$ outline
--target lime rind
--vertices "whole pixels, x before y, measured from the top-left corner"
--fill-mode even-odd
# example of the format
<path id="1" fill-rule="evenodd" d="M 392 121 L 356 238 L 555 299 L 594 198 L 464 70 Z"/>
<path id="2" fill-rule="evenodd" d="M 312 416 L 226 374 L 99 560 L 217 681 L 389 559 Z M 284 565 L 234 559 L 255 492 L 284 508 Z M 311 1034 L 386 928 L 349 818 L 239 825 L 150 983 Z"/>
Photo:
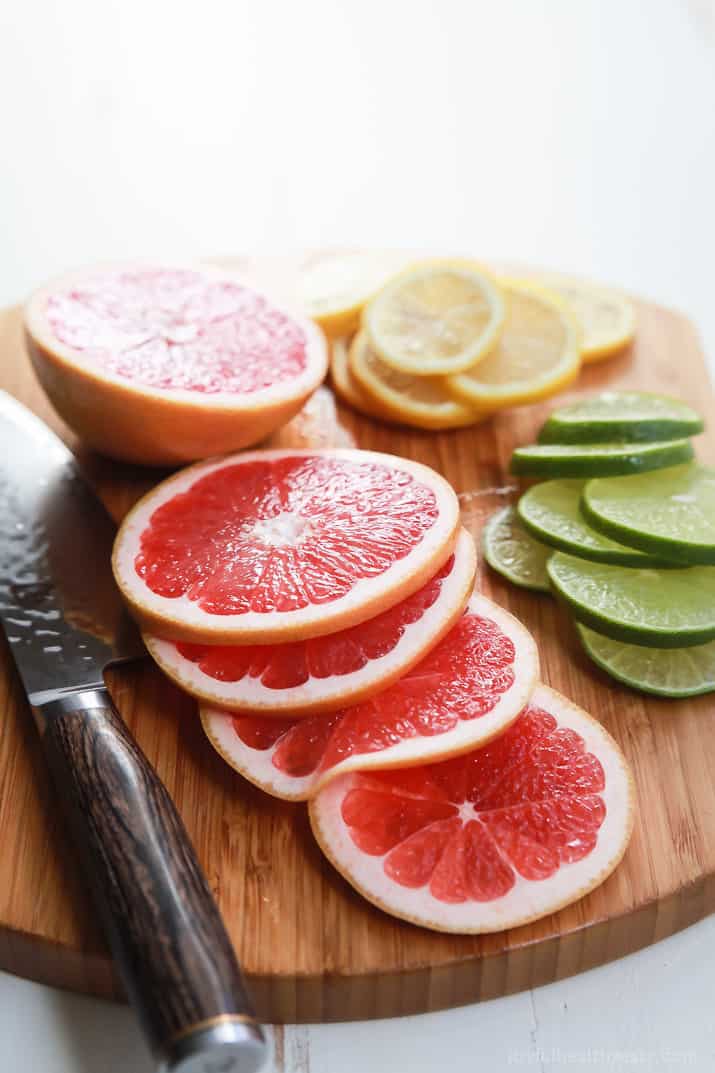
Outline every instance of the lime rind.
<path id="1" fill-rule="evenodd" d="M 534 539 L 575 556 L 593 561 L 624 566 L 640 567 L 669 565 L 659 558 L 626 546 L 603 535 L 588 524 L 582 515 L 579 504 L 585 481 L 576 479 L 557 479 L 536 484 L 520 498 L 516 511 L 524 527 Z"/>
<path id="2" fill-rule="evenodd" d="M 483 549 L 486 560 L 493 569 L 517 586 L 539 592 L 551 592 L 546 568 L 546 563 L 552 551 L 532 538 L 522 525 L 513 506 L 507 506 L 497 511 L 487 520 L 483 533 Z"/>
<path id="3" fill-rule="evenodd" d="M 620 567 L 591 562 L 556 551 L 547 562 L 547 571 L 554 590 L 565 602 L 576 619 L 600 633 L 617 640 L 659 648 L 669 649 L 703 644 L 715 638 L 715 569 L 703 566 L 664 569 Z"/>
<path id="4" fill-rule="evenodd" d="M 590 659 L 613 678 L 635 690 L 652 695 L 669 698 L 685 698 L 715 692 L 715 640 L 700 645 L 668 650 L 621 642 L 607 637 L 577 622 L 576 626 L 584 651 Z"/>
<path id="5" fill-rule="evenodd" d="M 510 468 L 514 475 L 551 478 L 560 477 L 580 477 L 584 478 L 627 475 L 676 466 L 693 458 L 693 448 L 689 440 L 677 440 L 643 444 L 612 444 L 585 445 L 539 444 L 517 448 L 512 455 Z"/>
<path id="6" fill-rule="evenodd" d="M 585 485 L 581 500 L 581 509 L 588 523 L 605 535 L 652 554 L 690 565 L 715 565 L 715 469 L 694 463 L 665 469 L 658 473 L 630 476 L 615 480 L 591 480 Z"/>
<path id="7" fill-rule="evenodd" d="M 703 431 L 704 422 L 698 413 L 679 399 L 647 392 L 628 391 L 624 392 L 604 392 L 555 410 L 538 433 L 538 444 L 565 444 L 625 443 L 666 441 L 693 436 Z"/>

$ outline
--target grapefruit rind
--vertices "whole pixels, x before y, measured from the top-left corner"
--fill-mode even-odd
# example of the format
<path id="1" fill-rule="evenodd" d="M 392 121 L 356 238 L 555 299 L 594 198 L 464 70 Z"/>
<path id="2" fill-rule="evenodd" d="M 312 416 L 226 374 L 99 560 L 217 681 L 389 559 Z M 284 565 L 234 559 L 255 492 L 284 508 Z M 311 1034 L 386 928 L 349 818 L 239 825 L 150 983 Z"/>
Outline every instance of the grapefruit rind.
<path id="1" fill-rule="evenodd" d="M 485 597 L 474 593 L 465 612 L 493 621 L 514 644 L 515 657 L 512 663 L 514 681 L 487 714 L 458 722 L 456 726 L 441 734 L 409 737 L 380 751 L 354 754 L 321 772 L 314 770 L 303 778 L 282 773 L 272 762 L 274 747 L 262 750 L 251 748 L 240 739 L 234 730 L 232 714 L 202 705 L 200 714 L 204 730 L 211 743 L 227 763 L 246 779 L 272 795 L 287 800 L 305 800 L 313 796 L 320 788 L 339 776 L 350 772 L 411 767 L 468 752 L 500 735 L 518 716 L 531 696 L 539 674 L 538 652 L 533 638 L 516 618 Z"/>
<path id="2" fill-rule="evenodd" d="M 396 456 L 347 448 L 261 450 L 237 454 L 193 465 L 157 485 L 128 512 L 118 531 L 113 552 L 113 569 L 116 583 L 143 631 L 172 640 L 230 644 L 279 643 L 324 635 L 369 619 L 408 596 L 425 584 L 450 557 L 459 529 L 459 505 L 456 494 L 447 481 L 426 465 Z M 360 578 L 348 593 L 327 603 L 293 610 L 214 615 L 204 610 L 187 596 L 165 597 L 151 591 L 136 573 L 134 563 L 140 549 L 141 536 L 156 509 L 192 487 L 197 480 L 224 467 L 253 462 L 281 459 L 288 457 L 326 457 L 363 464 L 372 463 L 402 471 L 429 488 L 436 497 L 437 519 L 408 554 L 376 576 Z"/>
<path id="3" fill-rule="evenodd" d="M 328 368 L 327 344 L 320 330 L 309 318 L 269 299 L 271 307 L 299 325 L 306 339 L 306 366 L 298 375 L 248 393 L 226 392 L 204 393 L 190 389 L 148 387 L 102 367 L 84 353 L 58 339 L 46 316 L 47 300 L 73 286 L 102 277 L 142 269 L 198 271 L 209 281 L 230 281 L 258 295 L 235 274 L 204 265 L 163 262 L 154 264 L 130 262 L 98 265 L 54 279 L 31 295 L 24 309 L 25 339 L 35 373 L 58 414 L 90 445 L 115 458 L 151 465 L 186 463 L 252 445 L 292 418 L 324 379 Z"/>
<path id="4" fill-rule="evenodd" d="M 402 634 L 396 645 L 382 656 L 370 660 L 358 670 L 325 678 L 310 677 L 304 684 L 278 690 L 264 685 L 261 679 L 247 674 L 238 681 L 221 681 L 207 674 L 194 662 L 182 655 L 173 642 L 145 633 L 143 639 L 152 658 L 175 683 L 196 699 L 233 711 L 249 711 L 257 714 L 296 715 L 328 711 L 364 700 L 390 685 L 403 675 L 446 635 L 461 614 L 472 589 L 476 567 L 475 542 L 463 528 L 458 535 L 452 568 L 441 584 L 438 598 L 419 618 L 404 625 Z"/>
<path id="5" fill-rule="evenodd" d="M 342 876 L 371 903 L 395 917 L 437 931 L 462 934 L 475 934 L 500 931 L 526 924 L 559 910 L 586 895 L 607 878 L 623 858 L 633 829 L 635 806 L 635 792 L 633 780 L 624 757 L 616 743 L 600 723 L 557 692 L 540 684 L 534 692 L 532 702 L 556 717 L 559 727 L 574 730 L 583 740 L 586 750 L 595 754 L 603 766 L 606 776 L 605 790 L 600 795 L 606 807 L 605 818 L 599 830 L 595 849 L 581 860 L 561 865 L 555 874 L 539 881 L 527 880 L 516 873 L 516 883 L 507 894 L 492 901 L 449 903 L 436 899 L 427 887 L 411 888 L 397 884 L 386 875 L 383 868 L 384 856 L 370 856 L 357 848 L 341 815 L 341 805 L 347 793 L 359 780 L 358 774 L 344 774 L 324 785 L 309 804 L 310 821 L 314 835 L 324 854 Z"/>

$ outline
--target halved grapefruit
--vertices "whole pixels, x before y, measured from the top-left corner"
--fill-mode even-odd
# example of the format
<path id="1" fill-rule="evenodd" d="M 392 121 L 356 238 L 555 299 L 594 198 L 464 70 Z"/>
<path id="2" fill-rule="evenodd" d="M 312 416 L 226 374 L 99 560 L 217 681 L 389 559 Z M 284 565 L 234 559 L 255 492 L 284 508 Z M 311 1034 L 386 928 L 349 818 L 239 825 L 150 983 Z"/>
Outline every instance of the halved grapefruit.
<path id="1" fill-rule="evenodd" d="M 525 924 L 579 899 L 603 881 L 620 862 L 632 833 L 634 806 L 634 783 L 619 747 L 598 722 L 556 692 L 539 685 L 528 707 L 503 735 L 491 743 L 453 759 L 401 771 L 352 772 L 329 782 L 310 803 L 311 823 L 316 839 L 337 870 L 365 897 L 386 912 L 425 927 L 445 932 L 472 933 L 497 931 Z"/>
<path id="2" fill-rule="evenodd" d="M 531 696 L 538 674 L 538 654 L 532 637 L 517 620 L 487 599 L 475 593 L 462 616 L 445 638 L 401 679 L 371 699 L 339 711 L 300 720 L 230 713 L 206 707 L 200 712 L 204 729 L 214 747 L 233 768 L 270 794 L 289 800 L 309 799 L 323 785 L 343 772 L 406 767 L 468 751 L 501 733 L 516 718 Z"/>
<path id="3" fill-rule="evenodd" d="M 468 531 L 461 529 L 453 554 L 436 575 L 414 594 L 368 621 L 323 637 L 281 645 L 216 646 L 167 641 L 146 633 L 143 637 L 150 654 L 166 674 L 193 697 L 231 710 L 295 715 L 333 710 L 369 698 L 397 680 L 421 659 L 450 630 L 462 612 L 472 590 L 476 565 L 475 544 Z"/>
<path id="4" fill-rule="evenodd" d="M 421 588 L 451 555 L 460 524 L 457 496 L 446 480 L 424 465 L 391 455 L 346 449 L 250 451 L 190 467 L 159 484 L 128 513 L 117 535 L 113 559 L 115 580 L 143 629 L 167 639 L 222 644 L 280 643 L 324 635 L 370 619 Z"/>
<path id="5" fill-rule="evenodd" d="M 234 450 L 257 442 L 296 414 L 327 373 L 327 351 L 322 333 L 308 318 L 285 311 L 226 272 L 207 267 L 180 267 L 163 264 L 129 264 L 89 268 L 57 279 L 33 294 L 25 309 L 26 338 L 35 373 L 59 414 L 89 445 L 113 457 L 146 464 L 176 464 Z"/>

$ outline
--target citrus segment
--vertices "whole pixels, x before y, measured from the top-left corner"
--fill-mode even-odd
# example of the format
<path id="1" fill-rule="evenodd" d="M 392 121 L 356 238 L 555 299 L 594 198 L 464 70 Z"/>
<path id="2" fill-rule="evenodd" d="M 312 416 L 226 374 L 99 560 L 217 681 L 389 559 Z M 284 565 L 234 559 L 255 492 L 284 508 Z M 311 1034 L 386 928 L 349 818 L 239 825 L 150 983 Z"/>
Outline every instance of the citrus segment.
<path id="1" fill-rule="evenodd" d="M 647 442 L 661 440 L 671 440 L 695 435 L 703 430 L 704 423 L 697 413 L 680 400 L 666 396 L 636 391 L 606 391 L 555 410 L 542 427 L 538 436 L 538 443 L 558 443 L 562 444 Z"/>
<path id="2" fill-rule="evenodd" d="M 350 368 L 348 353 L 348 342 L 344 339 L 336 339 L 331 343 L 330 372 L 332 387 L 341 400 L 359 412 L 369 417 L 374 417 L 386 420 L 400 420 L 399 415 L 394 415 L 385 404 L 369 394 L 353 374 Z"/>
<path id="3" fill-rule="evenodd" d="M 572 309 L 581 324 L 583 333 L 581 351 L 583 361 L 588 363 L 600 360 L 619 352 L 631 342 L 635 334 L 636 320 L 634 305 L 625 295 L 613 289 L 554 273 L 538 273 L 537 282 L 559 295 Z"/>
<path id="4" fill-rule="evenodd" d="M 329 251 L 314 255 L 301 266 L 298 284 L 298 294 L 301 305 L 309 316 L 316 321 L 330 339 L 353 334 L 358 329 L 362 307 L 394 274 L 403 269 L 410 258 L 406 253 L 354 250 L 350 251 Z"/>
<path id="5" fill-rule="evenodd" d="M 715 564 L 715 468 L 692 463 L 665 469 L 656 473 L 633 476 L 608 481 L 592 480 L 585 486 L 582 499 L 584 514 L 592 525 L 615 539 L 622 540 L 645 551 L 687 564 Z"/>
<path id="6" fill-rule="evenodd" d="M 337 870 L 366 898 L 392 915 L 438 931 L 469 933 L 497 931 L 527 923 L 579 899 L 603 881 L 620 862 L 632 833 L 634 805 L 632 777 L 617 745 L 597 721 L 553 691 L 539 685 L 525 711 L 497 740 L 458 757 L 404 771 L 358 772 L 341 776 L 324 787 L 310 803 L 310 819 L 316 839 Z"/>
<path id="7" fill-rule="evenodd" d="M 61 416 L 92 445 L 114 456 L 147 463 L 184 461 L 253 443 L 293 416 L 324 377 L 327 367 L 326 347 L 320 332 L 311 322 L 288 313 L 226 273 L 206 268 L 184 268 L 161 265 L 95 268 L 60 279 L 35 294 L 27 306 L 25 318 L 30 354 L 39 379 Z"/>
<path id="8" fill-rule="evenodd" d="M 488 415 L 453 399 L 440 378 L 417 376 L 396 370 L 383 361 L 371 345 L 365 332 L 360 332 L 352 342 L 349 353 L 349 369 L 358 384 L 376 406 L 390 414 L 394 420 L 426 429 L 449 429 L 473 424 Z"/>
<path id="9" fill-rule="evenodd" d="M 511 461 L 511 472 L 517 475 L 533 477 L 574 477 L 619 476 L 662 469 L 688 461 L 693 458 L 693 447 L 688 439 L 652 443 L 576 445 L 540 444 L 517 448 L 513 453 Z"/>
<path id="10" fill-rule="evenodd" d="M 372 617 L 419 589 L 451 555 L 458 529 L 459 511 L 456 495 L 448 483 L 428 467 L 393 456 L 349 449 L 269 450 L 244 453 L 191 467 L 159 484 L 130 511 L 117 534 L 113 559 L 116 582 L 143 628 L 164 638 L 209 643 L 267 643 L 299 640 L 330 633 Z"/>
<path id="11" fill-rule="evenodd" d="M 465 529 L 460 531 L 453 555 L 435 576 L 413 595 L 366 622 L 332 634 L 306 641 L 267 646 L 222 646 L 170 642 L 145 633 L 144 640 L 152 657 L 172 679 L 195 698 L 230 709 L 269 713 L 314 714 L 357 702 L 383 690 L 411 668 L 449 631 L 461 613 L 472 589 L 476 564 L 475 544 Z"/>
<path id="12" fill-rule="evenodd" d="M 499 286 L 482 268 L 469 261 L 439 260 L 414 266 L 392 280 L 366 306 L 362 322 L 371 346 L 385 363 L 396 370 L 418 376 L 451 374 L 466 369 L 482 359 L 498 337 L 505 315 L 504 301 Z"/>
<path id="13" fill-rule="evenodd" d="M 707 567 L 653 569 L 612 566 L 591 562 L 555 551 L 547 565 L 547 571 L 554 587 L 567 603 L 575 618 L 601 633 L 618 640 L 668 649 L 701 644 L 715 638 L 715 569 Z"/>
<path id="14" fill-rule="evenodd" d="M 576 377 L 580 368 L 579 327 L 573 315 L 563 302 L 554 295 L 521 281 L 503 281 L 507 305 L 506 319 L 499 339 L 479 364 L 458 375 L 450 376 L 446 382 L 451 393 L 466 403 L 484 408 L 524 404 L 555 394 Z"/>
<path id="15" fill-rule="evenodd" d="M 551 592 L 545 565 L 551 553 L 551 549 L 534 540 L 524 528 L 513 506 L 507 506 L 496 512 L 488 520 L 483 531 L 483 545 L 485 558 L 492 568 L 518 586 L 538 591 Z"/>
<path id="16" fill-rule="evenodd" d="M 269 793 L 287 799 L 306 799 L 330 779 L 345 771 L 412 766 L 433 758 L 459 754 L 499 734 L 513 721 L 529 699 L 538 673 L 538 657 L 533 639 L 519 622 L 484 597 L 474 595 L 461 618 L 444 639 L 400 680 L 367 701 L 336 712 L 292 721 L 202 708 L 202 722 L 210 741 L 232 767 Z"/>
<path id="17" fill-rule="evenodd" d="M 715 641 L 689 647 L 666 650 L 621 642 L 607 637 L 577 623 L 577 628 L 584 650 L 590 658 L 610 676 L 633 689 L 656 696 L 680 698 L 704 694 L 715 691 Z"/>

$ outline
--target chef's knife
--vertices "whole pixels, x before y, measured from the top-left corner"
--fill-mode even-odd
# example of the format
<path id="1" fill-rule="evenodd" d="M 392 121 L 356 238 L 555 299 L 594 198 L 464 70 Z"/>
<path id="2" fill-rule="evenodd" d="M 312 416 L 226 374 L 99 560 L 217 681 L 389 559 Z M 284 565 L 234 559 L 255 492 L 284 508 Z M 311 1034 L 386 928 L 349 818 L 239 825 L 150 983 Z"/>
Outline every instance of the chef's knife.
<path id="1" fill-rule="evenodd" d="M 5 393 L 0 391 L 0 617 L 79 851 L 79 858 L 130 1001 L 137 1010 L 152 1049 L 163 1070 L 179 1073 L 252 1073 L 262 1065 L 265 1047 L 263 1033 L 252 1014 L 232 947 L 182 823 L 164 786 L 115 710 L 102 678 L 106 665 L 142 654 L 139 636 L 126 617 L 111 574 L 110 556 L 115 524 L 79 473 L 72 454 L 39 419 Z"/>

